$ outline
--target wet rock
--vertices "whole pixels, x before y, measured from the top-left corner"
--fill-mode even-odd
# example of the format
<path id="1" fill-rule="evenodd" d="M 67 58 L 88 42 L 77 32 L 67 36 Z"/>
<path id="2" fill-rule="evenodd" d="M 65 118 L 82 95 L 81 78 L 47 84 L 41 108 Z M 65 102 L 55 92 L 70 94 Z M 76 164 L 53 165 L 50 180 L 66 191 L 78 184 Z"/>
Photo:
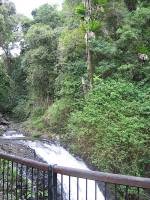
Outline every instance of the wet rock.
<path id="1" fill-rule="evenodd" d="M 17 132 L 13 130 L 7 130 L 5 133 L 5 135 L 9 136 L 13 136 L 13 135 L 17 134 Z"/>
<path id="2" fill-rule="evenodd" d="M 0 113 L 0 136 L 6 131 L 9 125 L 9 122 L 8 121 L 4 119 L 3 115 Z"/>
<path id="3" fill-rule="evenodd" d="M 25 157 L 33 159 L 34 157 L 33 151 L 32 153 L 29 149 L 30 148 L 28 148 L 22 144 L 21 144 L 18 142 L 7 140 L 9 141 L 5 140 L 1 140 L 0 143 L 0 151 L 3 152 L 11 154 L 22 157 Z"/>
<path id="4" fill-rule="evenodd" d="M 0 125 L 0 130 L 5 131 L 7 130 L 7 127 L 3 125 Z"/>
<path id="5" fill-rule="evenodd" d="M 3 125 L 0 125 L 0 136 L 2 136 L 2 135 L 7 129 L 7 127 Z"/>
<path id="6" fill-rule="evenodd" d="M 2 115 L 1 113 L 0 116 L 0 125 L 8 126 L 9 124 L 9 123 Z"/>

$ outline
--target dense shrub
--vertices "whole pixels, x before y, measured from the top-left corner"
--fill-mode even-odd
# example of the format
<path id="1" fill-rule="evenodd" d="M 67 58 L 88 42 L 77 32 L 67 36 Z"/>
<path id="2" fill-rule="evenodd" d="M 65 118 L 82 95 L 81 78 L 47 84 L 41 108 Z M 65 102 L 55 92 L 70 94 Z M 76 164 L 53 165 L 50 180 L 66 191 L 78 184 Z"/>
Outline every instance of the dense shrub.
<path id="1" fill-rule="evenodd" d="M 144 168 L 148 162 L 149 146 L 150 137 L 149 132 L 150 128 L 148 115 L 150 110 L 149 103 L 149 96 L 148 98 L 149 91 L 144 91 L 130 83 L 122 81 L 109 80 L 105 81 L 97 79 L 95 87 L 86 97 L 83 109 L 72 114 L 69 120 L 68 133 L 67 137 L 71 138 L 73 148 L 79 153 L 81 152 L 86 157 L 97 167 L 102 170 L 126 174 L 139 175 L 143 175 Z"/>
<path id="2" fill-rule="evenodd" d="M 28 107 L 28 102 L 24 99 L 20 99 L 16 106 L 14 107 L 12 111 L 13 115 L 13 117 L 21 121 L 26 120 L 30 113 Z"/>
<path id="3" fill-rule="evenodd" d="M 61 100 L 57 100 L 52 106 L 51 105 L 45 113 L 43 117 L 43 120 L 45 124 L 49 127 L 51 131 L 59 133 L 63 133 L 64 130 L 67 124 L 68 118 L 70 114 L 70 113 L 73 109 L 73 101 L 70 99 L 59 99 Z"/>
<path id="4" fill-rule="evenodd" d="M 13 88 L 11 88 L 12 84 L 13 84 L 10 79 L 10 78 L 7 74 L 3 66 L 3 64 L 2 66 L 0 62 L 0 111 L 8 111 L 10 108 L 12 104 L 12 100 L 13 96 L 11 96 L 11 93 Z"/>

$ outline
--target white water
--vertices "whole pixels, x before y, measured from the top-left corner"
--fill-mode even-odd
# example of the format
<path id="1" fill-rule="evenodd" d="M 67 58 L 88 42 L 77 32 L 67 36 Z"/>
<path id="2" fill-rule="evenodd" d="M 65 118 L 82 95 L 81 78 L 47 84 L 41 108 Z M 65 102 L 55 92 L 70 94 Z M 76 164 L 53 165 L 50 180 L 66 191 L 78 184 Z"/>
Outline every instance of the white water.
<path id="1" fill-rule="evenodd" d="M 85 164 L 84 162 L 80 161 L 75 158 L 61 146 L 52 144 L 50 145 L 47 144 L 42 142 L 34 142 L 28 141 L 30 142 L 26 142 L 29 147 L 35 150 L 36 154 L 39 156 L 50 165 L 54 165 L 56 164 L 60 166 L 69 167 L 80 169 L 89 170 L 89 169 Z M 91 180 L 88 180 L 87 189 L 88 193 L 87 194 L 88 200 L 94 200 L 95 198 L 95 182 Z M 86 180 L 84 179 L 79 179 L 79 200 L 85 200 L 86 194 Z M 77 198 L 77 178 L 71 177 L 71 200 L 76 200 Z M 63 179 L 63 186 L 67 197 L 68 199 L 69 187 L 69 178 L 68 176 L 64 176 Z M 97 185 L 97 200 L 104 200 L 103 194 L 102 193 L 99 189 Z M 58 178 L 61 183 L 61 178 L 58 174 Z"/>
<path id="2" fill-rule="evenodd" d="M 3 134 L 3 137 L 7 139 L 16 138 L 21 138 L 25 137 L 22 133 L 18 134 L 20 133 L 16 133 L 18 132 L 16 131 L 9 130 L 7 131 Z"/>
<path id="3" fill-rule="evenodd" d="M 83 161 L 80 161 L 75 158 L 67 151 L 62 147 L 60 145 L 50 144 L 44 143 L 46 142 L 37 141 L 31 142 L 33 141 L 24 141 L 23 143 L 30 147 L 31 149 L 35 150 L 36 154 L 49 164 L 52 165 L 57 165 L 67 167 L 77 168 L 78 169 L 89 170 L 89 169 Z M 89 180 L 88 179 L 87 186 L 87 196 L 88 200 L 94 200 L 95 198 L 95 181 Z M 86 198 L 86 180 L 80 178 L 79 181 L 79 195 L 78 199 L 81 200 L 85 200 Z M 71 200 L 76 200 L 77 198 L 77 178 L 73 177 L 71 177 Z M 69 197 L 69 177 L 67 176 L 63 176 L 63 188 L 66 194 L 67 200 Z M 104 197 L 97 184 L 96 187 L 97 195 L 96 193 L 97 200 L 104 200 Z M 58 177 L 59 182 L 61 182 L 61 177 L 59 174 Z M 8 136 L 10 137 L 14 137 L 13 134 L 12 136 Z M 18 136 L 20 137 L 20 133 Z M 4 137 L 6 137 L 5 134 Z"/>

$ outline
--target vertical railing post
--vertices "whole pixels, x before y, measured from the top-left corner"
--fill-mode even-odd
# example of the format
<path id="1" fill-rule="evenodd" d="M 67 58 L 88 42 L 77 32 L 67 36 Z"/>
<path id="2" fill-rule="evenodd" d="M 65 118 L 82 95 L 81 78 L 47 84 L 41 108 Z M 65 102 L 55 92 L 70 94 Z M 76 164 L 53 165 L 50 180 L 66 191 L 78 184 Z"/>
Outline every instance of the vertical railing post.
<path id="1" fill-rule="evenodd" d="M 57 200 L 57 174 L 56 172 L 55 174 L 53 170 L 53 185 L 54 196 L 54 200 Z"/>
<path id="2" fill-rule="evenodd" d="M 48 169 L 48 200 L 53 200 L 53 196 L 52 187 L 52 166 L 49 166 Z"/>
<path id="3" fill-rule="evenodd" d="M 57 173 L 54 173 L 53 166 L 49 166 L 48 171 L 48 200 L 56 200 L 57 198 Z"/>

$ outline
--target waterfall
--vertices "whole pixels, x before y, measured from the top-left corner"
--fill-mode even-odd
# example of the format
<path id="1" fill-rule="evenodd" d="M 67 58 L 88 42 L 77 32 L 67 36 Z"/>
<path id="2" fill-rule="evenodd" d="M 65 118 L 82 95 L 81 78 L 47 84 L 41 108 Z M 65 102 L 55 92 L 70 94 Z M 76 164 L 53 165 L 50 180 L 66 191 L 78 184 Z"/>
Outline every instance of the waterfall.
<path id="1" fill-rule="evenodd" d="M 58 144 L 48 144 L 47 142 L 41 141 L 24 141 L 22 140 L 23 143 L 35 151 L 36 155 L 41 158 L 45 161 L 50 165 L 57 165 L 66 167 L 70 167 L 78 169 L 87 170 L 91 171 L 90 170 L 83 161 L 77 159 L 71 155 L 68 151 Z M 78 179 L 78 188 L 79 190 L 78 195 L 79 195 L 77 199 L 77 177 L 71 177 L 70 180 L 70 194 L 71 200 L 85 200 L 87 195 L 87 199 L 88 200 L 96 200 L 94 199 L 100 200 L 104 200 L 104 197 L 97 184 L 95 184 L 95 181 L 91 180 L 87 180 L 87 190 L 86 189 L 86 180 L 81 178 Z M 65 194 L 66 199 L 69 199 L 69 177 L 64 175 L 63 178 L 63 190 Z M 25 137 L 21 134 L 17 134 L 16 132 L 10 134 L 10 132 L 6 132 L 3 136 L 5 138 L 14 138 L 19 137 L 17 138 Z M 61 182 L 61 175 L 58 175 L 58 181 Z M 87 192 L 87 194 L 86 195 L 86 190 Z"/>
<path id="2" fill-rule="evenodd" d="M 34 142 L 28 141 L 27 144 L 30 148 L 35 150 L 36 154 L 49 164 L 52 165 L 57 165 L 66 167 L 70 167 L 85 170 L 89 170 L 89 169 L 83 161 L 80 161 L 78 160 L 69 153 L 69 152 L 59 145 L 53 144 L 48 144 L 43 142 L 37 141 Z M 87 186 L 87 194 L 88 200 L 92 200 L 96 199 L 95 196 L 95 181 L 89 180 L 88 179 Z M 85 200 L 86 194 L 86 181 L 87 180 L 79 178 L 79 195 L 78 199 L 81 200 Z M 73 177 L 71 177 L 71 200 L 76 200 L 77 198 L 77 178 Z M 68 200 L 69 186 L 69 180 L 68 176 L 64 176 L 63 179 L 63 187 L 66 194 Z M 98 200 L 104 200 L 104 199 L 103 195 L 98 186 L 99 185 L 96 185 L 97 195 L 96 193 L 97 199 Z M 61 183 L 61 177 L 62 176 L 58 175 L 58 179 Z"/>

